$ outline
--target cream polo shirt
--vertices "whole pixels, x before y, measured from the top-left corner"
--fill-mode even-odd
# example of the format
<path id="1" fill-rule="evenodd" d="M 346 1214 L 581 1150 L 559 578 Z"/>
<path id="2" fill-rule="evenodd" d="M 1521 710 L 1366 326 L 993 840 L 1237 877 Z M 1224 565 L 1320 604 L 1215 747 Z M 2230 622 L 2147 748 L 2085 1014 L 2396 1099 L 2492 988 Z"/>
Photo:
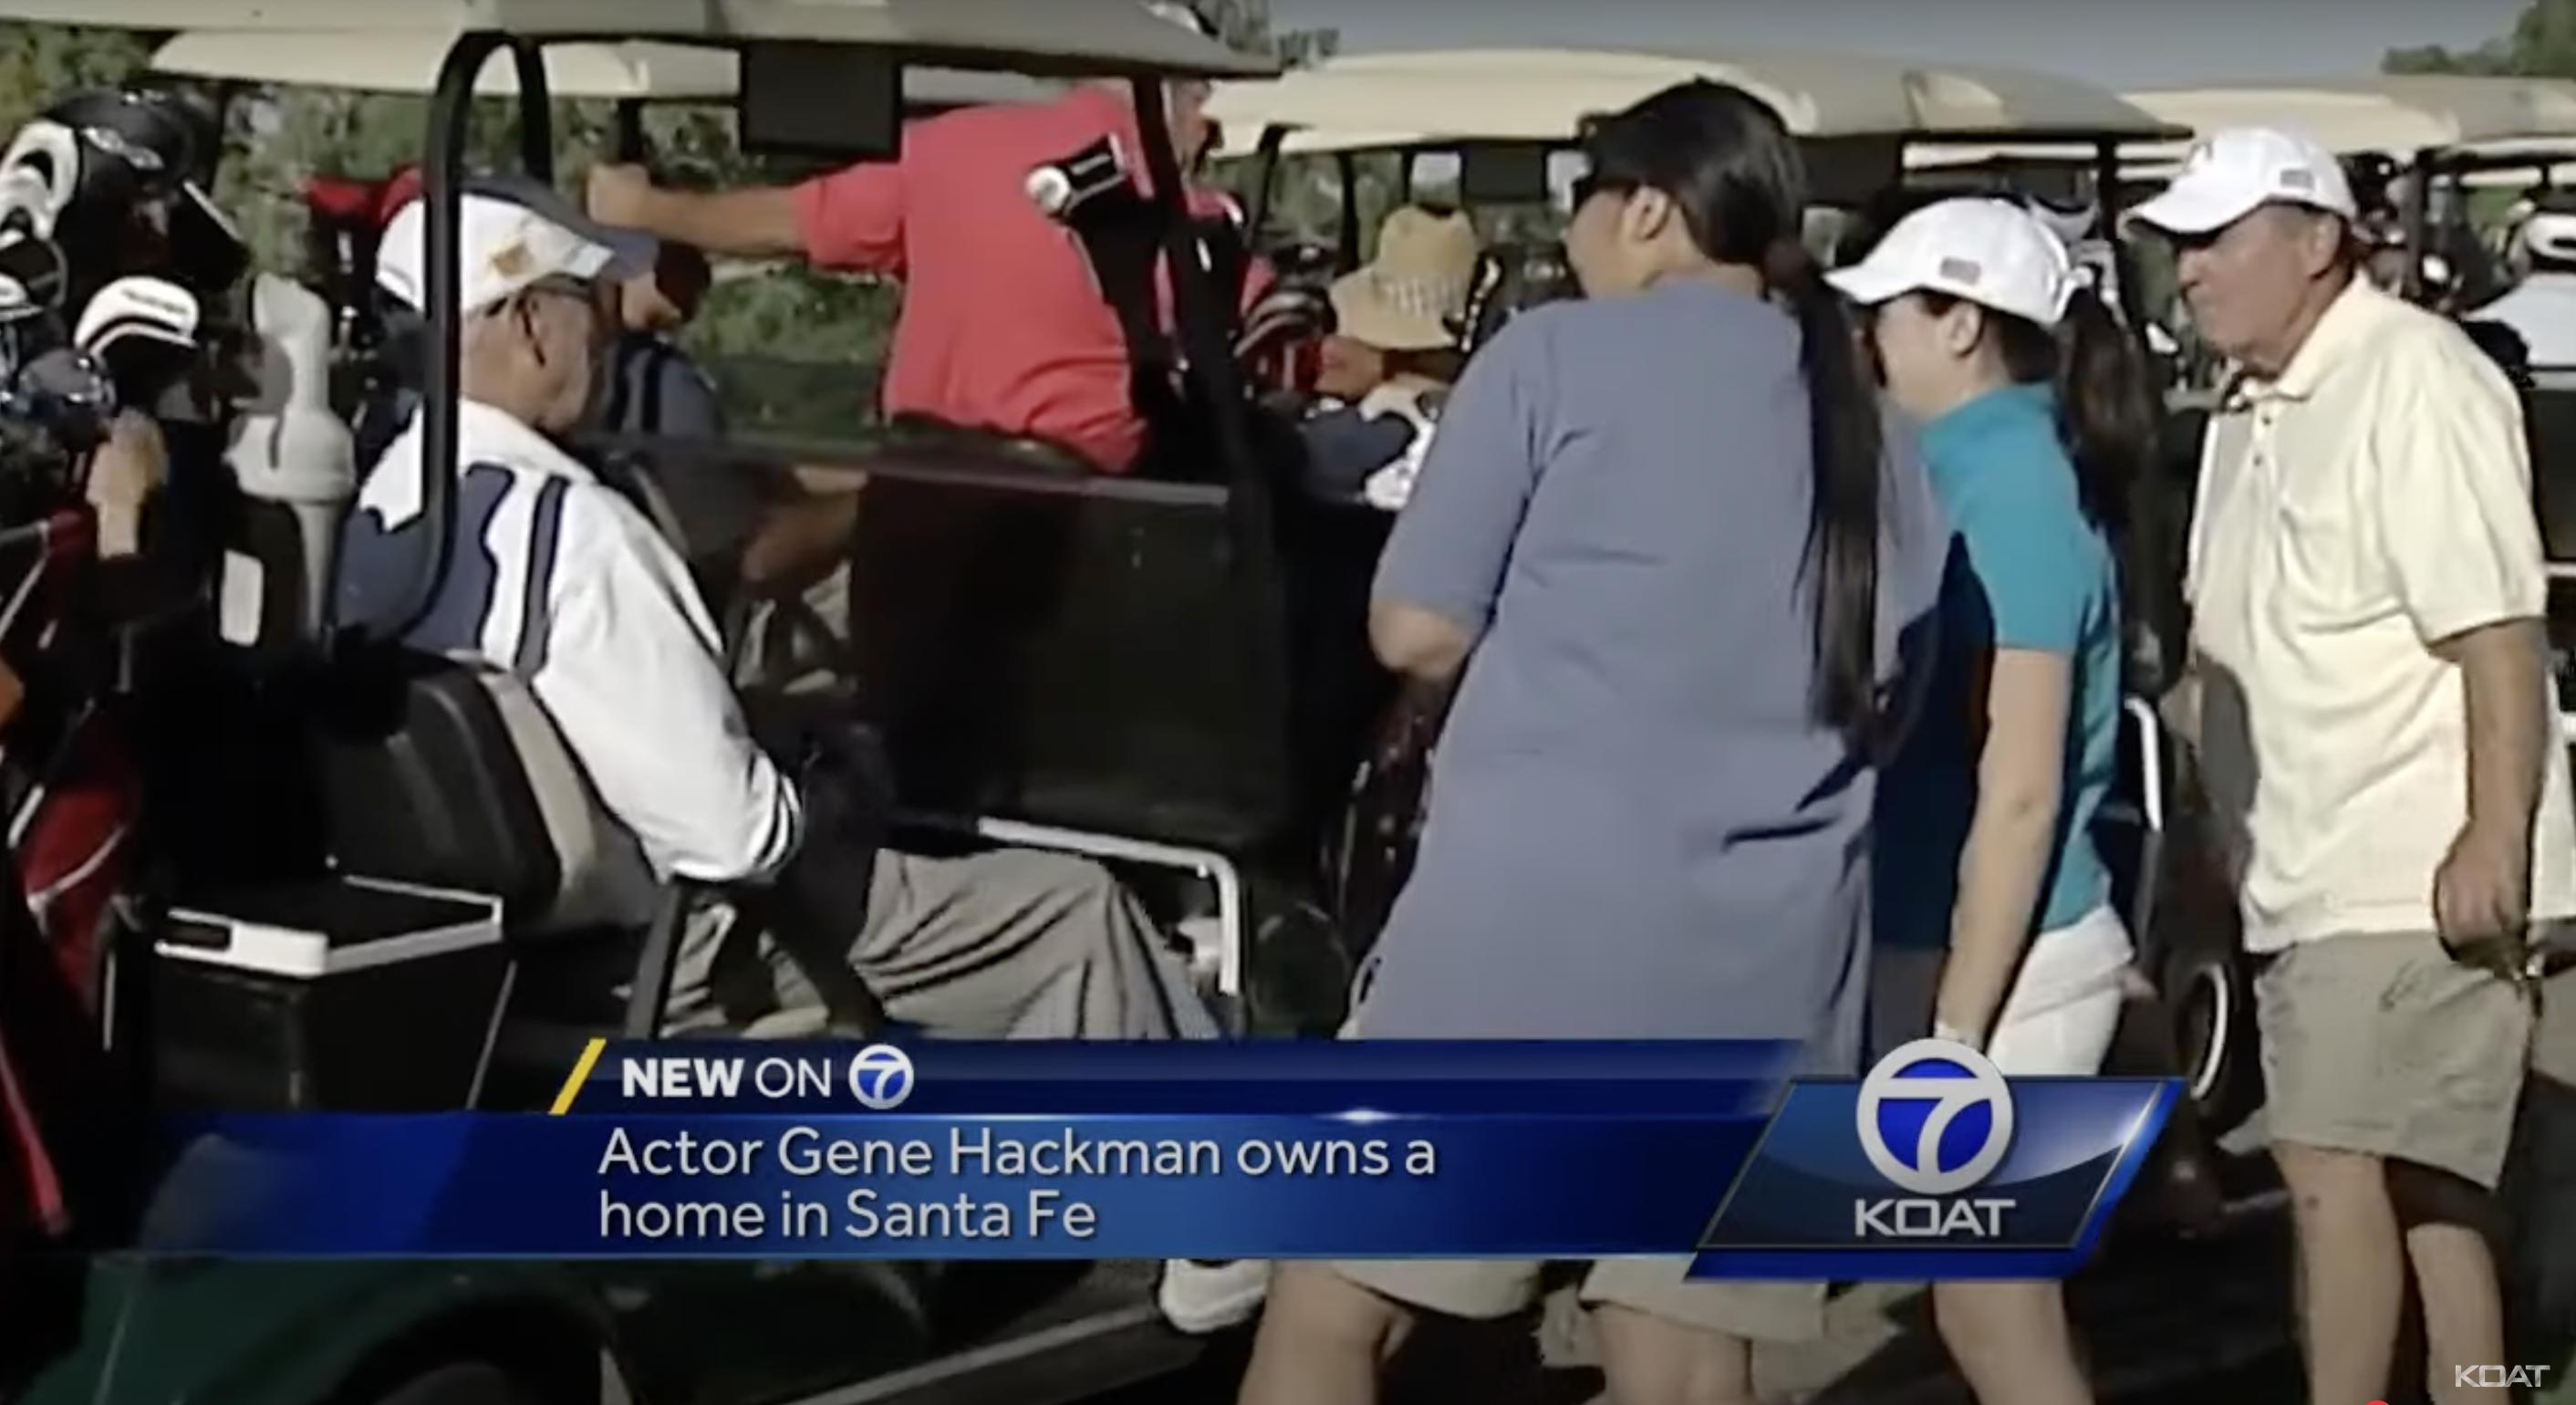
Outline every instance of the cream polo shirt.
<path id="1" fill-rule="evenodd" d="M 2213 415 L 2203 450 L 2186 577 L 2202 691 L 2202 750 L 2211 796 L 2236 845 L 2247 946 L 2256 952 L 2347 933 L 2435 930 L 2431 898 L 2434 875 L 2466 818 L 2465 692 L 2459 670 L 2432 653 L 2431 644 L 2483 625 L 2543 615 L 2546 590 L 2520 407 L 2508 382 L 2457 327 L 2356 280 L 2323 317 L 2277 382 L 2239 381 Z M 2535 919 L 2576 915 L 2576 828 L 2565 748 L 2548 744 L 2532 871 Z"/>

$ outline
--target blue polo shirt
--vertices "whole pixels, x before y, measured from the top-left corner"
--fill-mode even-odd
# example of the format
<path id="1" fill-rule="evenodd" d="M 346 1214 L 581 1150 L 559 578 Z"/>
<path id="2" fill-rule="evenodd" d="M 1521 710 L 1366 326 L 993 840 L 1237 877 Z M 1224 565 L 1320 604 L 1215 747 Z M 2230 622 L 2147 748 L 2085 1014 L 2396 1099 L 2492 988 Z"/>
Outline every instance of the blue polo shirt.
<path id="1" fill-rule="evenodd" d="M 1878 792 L 1875 932 L 1880 941 L 1914 949 L 1947 946 L 1959 870 L 1976 798 L 1976 765 L 1984 729 L 1981 677 L 1991 650 L 2013 648 L 2063 654 L 2072 660 L 2072 691 L 2057 835 L 2033 929 L 2041 933 L 2068 926 L 2109 900 L 2110 879 L 2093 840 L 2093 822 L 2114 780 L 2120 700 L 2120 628 L 2115 559 L 2101 530 L 2082 510 L 2075 471 L 2058 435 L 2053 390 L 2042 385 L 2017 385 L 1988 393 L 1925 425 L 1919 443 L 1926 471 L 1954 534 L 1940 595 L 1937 664 L 1920 719 Z"/>

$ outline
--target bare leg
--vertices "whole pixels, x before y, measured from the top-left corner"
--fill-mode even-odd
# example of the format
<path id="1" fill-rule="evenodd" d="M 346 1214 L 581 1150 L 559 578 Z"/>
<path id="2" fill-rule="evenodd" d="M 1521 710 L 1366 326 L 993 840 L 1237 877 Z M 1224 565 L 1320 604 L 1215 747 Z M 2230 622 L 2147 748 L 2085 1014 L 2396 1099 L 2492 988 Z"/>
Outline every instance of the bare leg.
<path id="1" fill-rule="evenodd" d="M 2486 1228 L 2493 1216 L 2493 1197 L 2477 1186 L 2444 1173 L 2403 1163 L 2389 1164 L 2390 1189 L 2405 1228 L 2404 1241 L 2423 1306 L 2427 1368 L 2431 1396 L 2443 1405 L 2509 1401 L 2510 1388 L 2459 1385 L 2456 1367 L 2508 1364 L 2499 1278 Z"/>
<path id="2" fill-rule="evenodd" d="M 2404 1296 L 2404 1252 L 2383 1162 L 2377 1157 L 2279 1142 L 2272 1148 L 2292 1197 L 2305 1295 L 2302 1306 L 2309 1398 L 2319 1403 L 2376 1400 L 2387 1390 Z"/>
<path id="3" fill-rule="evenodd" d="M 1750 1343 L 1741 1338 L 1675 1323 L 1611 1303 L 1594 1308 L 1594 1320 L 1605 1373 L 1609 1405 L 1755 1405 Z"/>
<path id="4" fill-rule="evenodd" d="M 2092 1405 L 2093 1396 L 2077 1361 L 2060 1285 L 2053 1282 L 1966 1282 L 1937 1284 L 1932 1293 L 1941 1336 L 1982 1405 Z"/>
<path id="5" fill-rule="evenodd" d="M 1410 1310 L 1352 1282 L 1320 1264 L 1284 1264 L 1274 1277 L 1237 1405 L 1375 1405 L 1381 1371 L 1409 1333 L 1413 1319 Z"/>

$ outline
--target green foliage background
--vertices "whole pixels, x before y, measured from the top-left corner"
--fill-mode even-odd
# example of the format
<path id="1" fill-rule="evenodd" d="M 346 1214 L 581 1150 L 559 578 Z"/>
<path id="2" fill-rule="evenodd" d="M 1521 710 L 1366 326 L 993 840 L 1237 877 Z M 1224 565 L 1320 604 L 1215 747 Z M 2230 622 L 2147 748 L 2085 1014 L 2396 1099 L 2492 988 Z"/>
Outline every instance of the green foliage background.
<path id="1" fill-rule="evenodd" d="M 2389 73 L 2444 73 L 2576 78 L 2576 0 L 2532 0 L 2517 20 L 2512 32 L 2470 50 L 2450 50 L 2435 46 L 2391 50 L 2385 57 L 2383 67 Z"/>

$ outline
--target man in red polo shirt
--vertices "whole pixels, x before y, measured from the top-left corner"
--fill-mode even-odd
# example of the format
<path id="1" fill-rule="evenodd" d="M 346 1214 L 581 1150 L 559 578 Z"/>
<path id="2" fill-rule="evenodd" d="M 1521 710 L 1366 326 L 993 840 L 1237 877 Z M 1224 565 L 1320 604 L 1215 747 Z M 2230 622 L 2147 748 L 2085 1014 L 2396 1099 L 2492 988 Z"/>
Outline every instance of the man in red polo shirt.
<path id="1" fill-rule="evenodd" d="M 1083 82 L 1053 102 L 969 108 L 907 125 L 898 160 L 857 164 L 794 186 L 696 194 L 655 188 L 639 166 L 605 166 L 592 171 L 588 195 L 593 218 L 736 257 L 802 256 L 820 268 L 870 271 L 901 279 L 905 291 L 882 394 L 888 414 L 920 413 L 971 427 L 1056 441 L 1110 474 L 1133 467 L 1147 437 L 1131 384 L 1131 362 L 1121 328 L 1074 230 L 1040 210 L 1028 190 L 1029 175 L 1109 138 L 1138 188 L 1150 187 L 1136 117 L 1124 82 Z M 1165 98 L 1180 164 L 1189 170 L 1209 138 L 1204 80 L 1168 83 Z M 1228 210 L 1221 195 L 1193 190 L 1189 204 L 1204 217 Z"/>

